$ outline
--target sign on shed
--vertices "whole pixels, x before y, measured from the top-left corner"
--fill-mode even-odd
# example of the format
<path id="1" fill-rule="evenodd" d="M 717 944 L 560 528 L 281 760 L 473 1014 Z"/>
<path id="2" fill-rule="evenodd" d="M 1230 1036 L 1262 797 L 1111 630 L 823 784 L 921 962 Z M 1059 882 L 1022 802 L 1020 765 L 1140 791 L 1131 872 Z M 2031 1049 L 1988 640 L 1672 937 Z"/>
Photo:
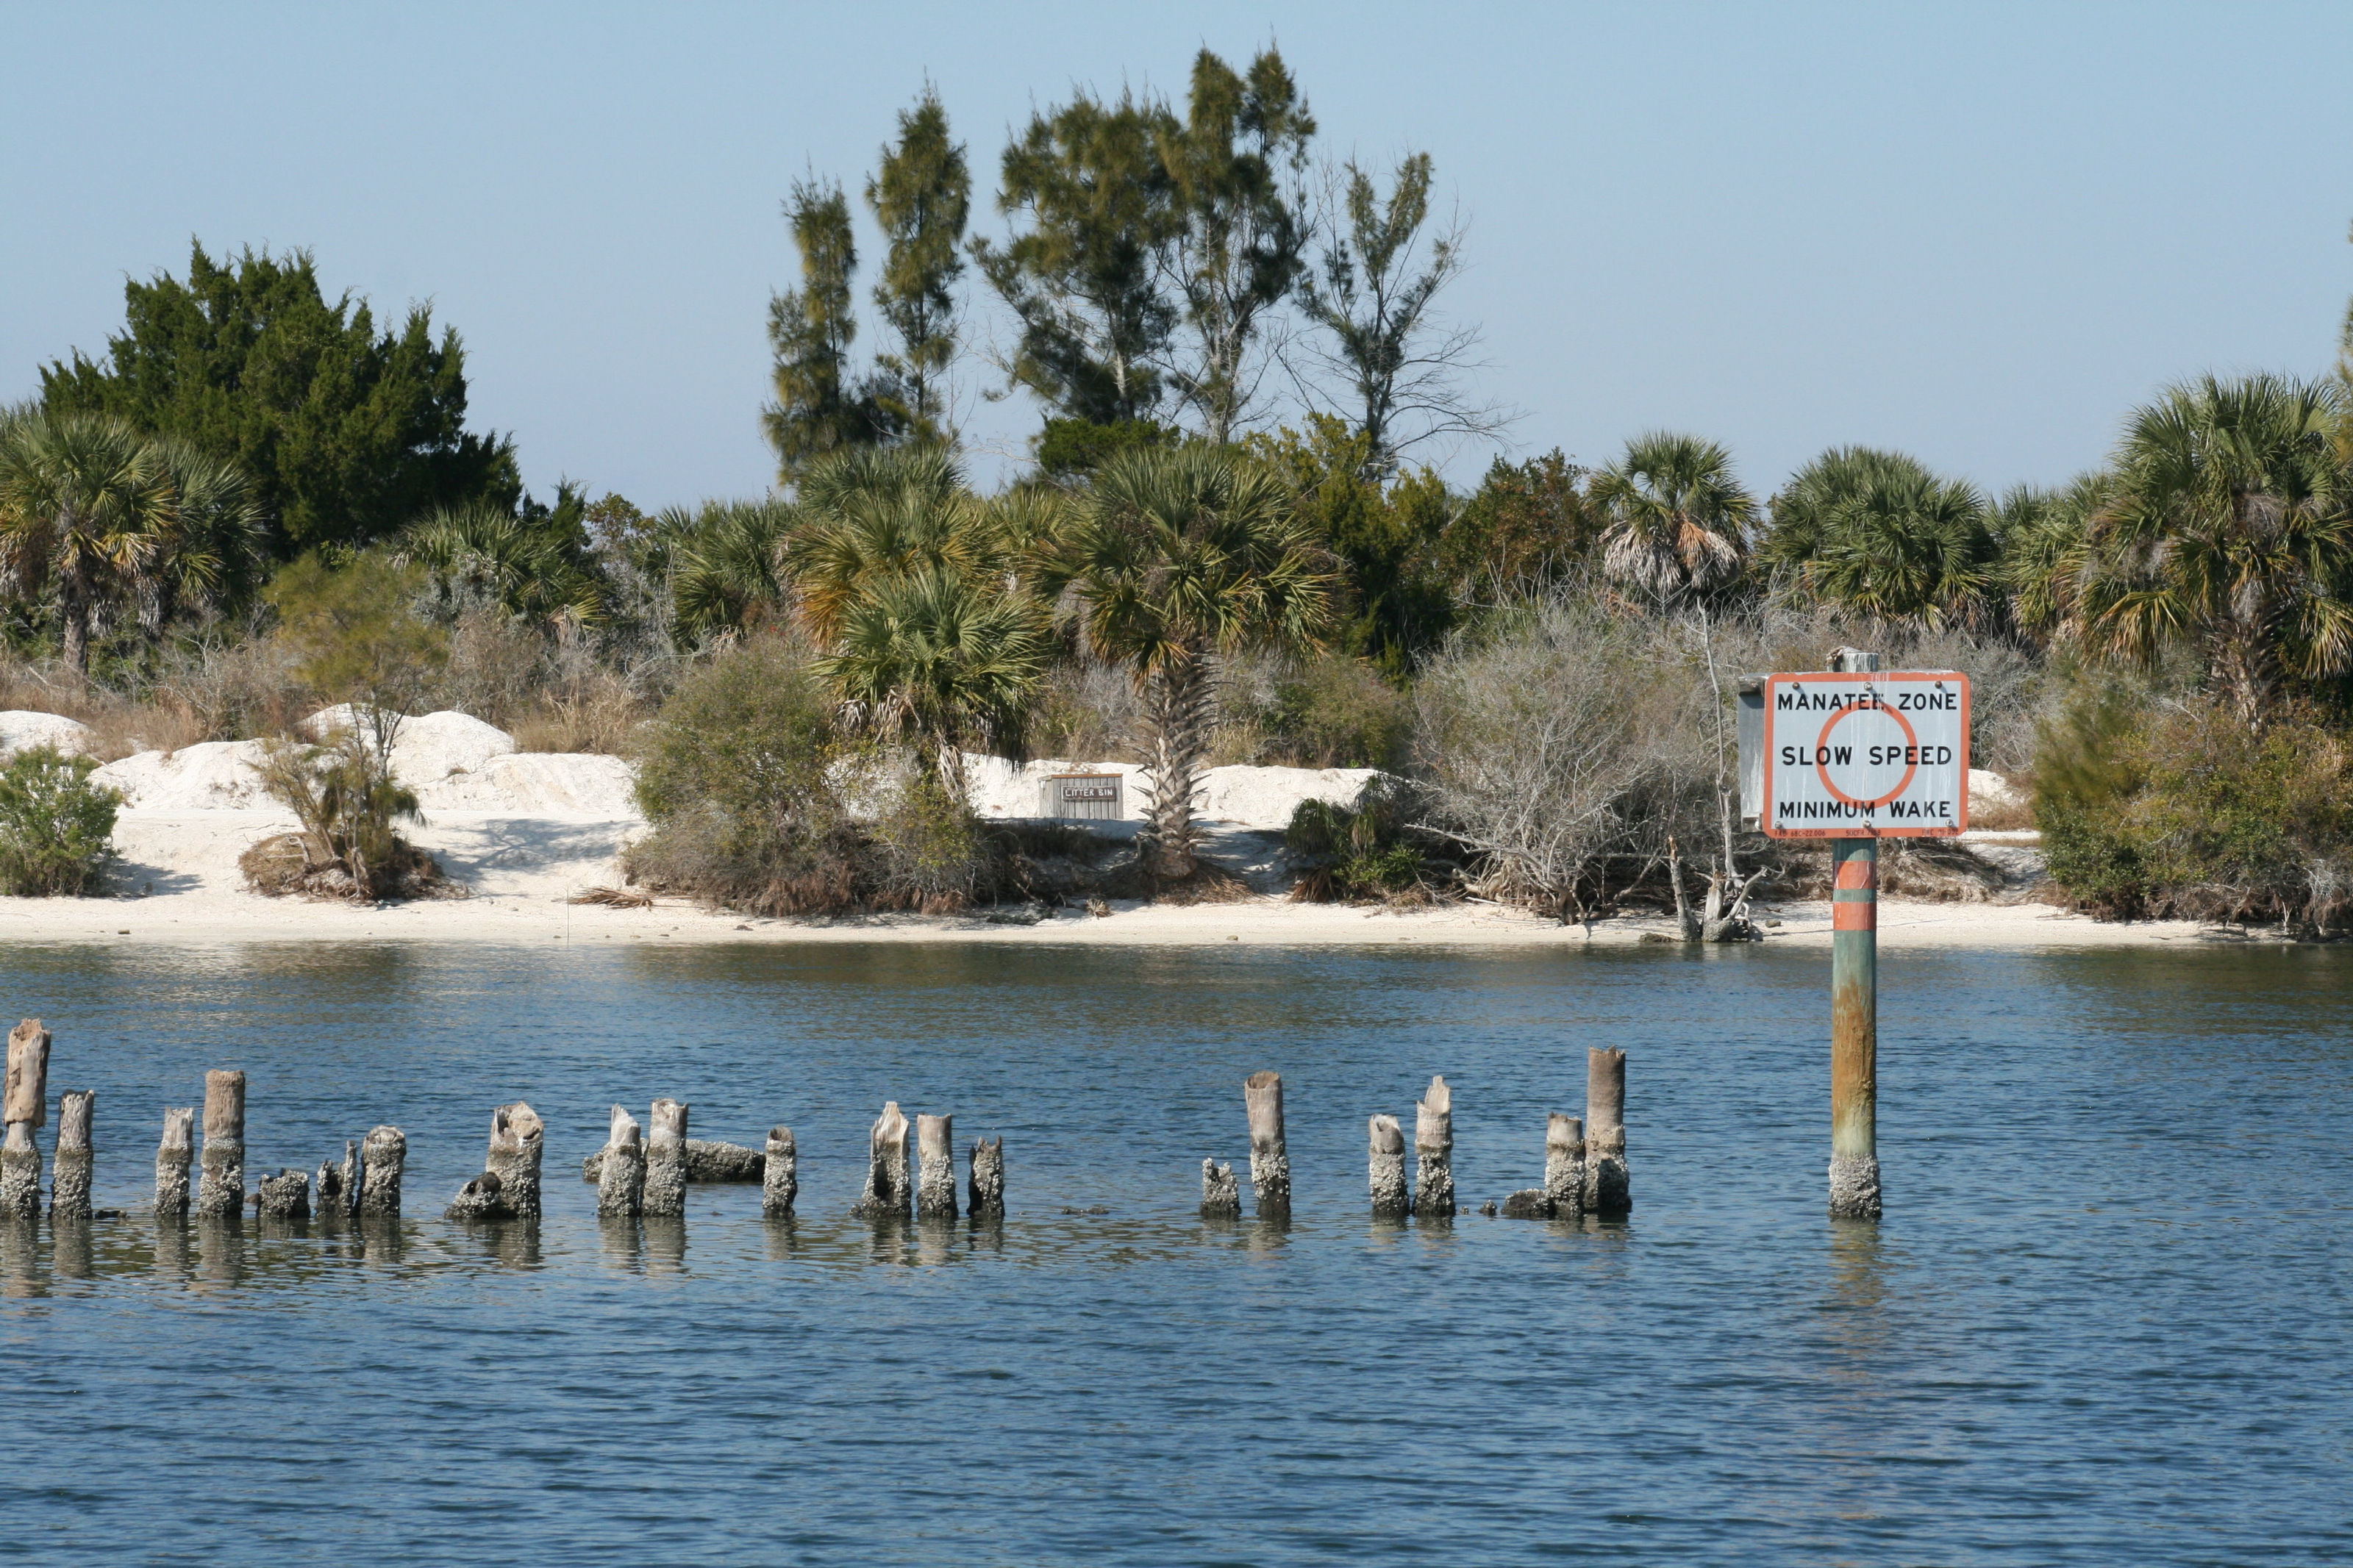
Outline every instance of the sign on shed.
<path id="1" fill-rule="evenodd" d="M 1970 695 L 1968 676 L 1953 671 L 1887 672 L 1773 674 L 1743 699 L 1762 722 L 1744 722 L 1742 740 L 1758 748 L 1742 770 L 1757 793 L 1745 804 L 1765 835 L 1777 837 L 1951 837 L 1966 829 Z"/>

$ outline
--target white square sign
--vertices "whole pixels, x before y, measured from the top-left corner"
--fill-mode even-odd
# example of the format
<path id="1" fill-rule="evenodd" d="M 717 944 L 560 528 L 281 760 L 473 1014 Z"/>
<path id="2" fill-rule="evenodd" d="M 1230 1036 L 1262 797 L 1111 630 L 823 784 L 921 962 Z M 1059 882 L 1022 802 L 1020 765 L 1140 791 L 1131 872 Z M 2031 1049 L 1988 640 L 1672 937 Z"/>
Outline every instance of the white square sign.
<path id="1" fill-rule="evenodd" d="M 1970 695 L 1968 679 L 1958 671 L 1773 674 L 1764 691 L 1764 791 L 1758 826 L 1770 837 L 1950 837 L 1966 829 Z"/>

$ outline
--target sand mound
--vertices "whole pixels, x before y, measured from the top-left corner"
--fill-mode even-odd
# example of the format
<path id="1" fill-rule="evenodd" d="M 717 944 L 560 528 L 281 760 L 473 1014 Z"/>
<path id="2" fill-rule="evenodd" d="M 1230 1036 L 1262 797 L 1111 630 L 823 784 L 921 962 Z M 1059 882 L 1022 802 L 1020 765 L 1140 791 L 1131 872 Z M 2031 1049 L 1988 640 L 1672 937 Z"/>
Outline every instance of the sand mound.
<path id="1" fill-rule="evenodd" d="M 46 744 L 71 755 L 87 751 L 92 731 L 78 721 L 59 715 L 32 710 L 0 710 L 0 764 L 9 761 L 20 751 Z"/>
<path id="2" fill-rule="evenodd" d="M 627 818 L 638 816 L 633 772 L 622 758 L 593 753 L 512 753 L 491 757 L 476 768 L 448 773 L 425 783 L 402 768 L 396 747 L 396 769 L 417 792 L 423 810 Z"/>
<path id="3" fill-rule="evenodd" d="M 268 809 L 275 805 L 263 788 L 255 770 L 264 757 L 264 745 L 257 741 L 201 742 L 170 752 L 148 750 L 101 766 L 91 775 L 94 782 L 119 790 L 128 806 L 150 810 Z"/>

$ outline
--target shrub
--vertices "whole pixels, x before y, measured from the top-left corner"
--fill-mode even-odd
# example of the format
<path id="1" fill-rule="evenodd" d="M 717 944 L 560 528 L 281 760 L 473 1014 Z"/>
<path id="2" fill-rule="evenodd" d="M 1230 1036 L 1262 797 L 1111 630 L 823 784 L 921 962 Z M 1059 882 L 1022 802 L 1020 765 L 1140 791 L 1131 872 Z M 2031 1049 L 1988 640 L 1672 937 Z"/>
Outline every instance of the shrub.
<path id="1" fill-rule="evenodd" d="M 1285 848 L 1299 877 L 1292 896 L 1294 900 L 1321 902 L 1390 899 L 1419 892 L 1427 897 L 1426 873 L 1432 865 L 1432 842 L 1408 826 L 1409 804 L 1404 788 L 1389 781 L 1375 781 L 1353 808 L 1311 799 L 1299 804 L 1285 832 Z"/>
<path id="2" fill-rule="evenodd" d="M 35 746 L 21 752 L 0 774 L 0 890 L 18 897 L 92 896 L 100 894 L 116 855 L 111 838 L 121 797 L 89 780 L 97 764 L 87 757 L 64 755 L 52 746 Z"/>
<path id="3" fill-rule="evenodd" d="M 324 746 L 281 740 L 270 743 L 259 771 L 267 792 L 295 813 L 301 831 L 262 841 L 240 857 L 239 866 L 252 889 L 273 897 L 295 892 L 361 901 L 455 893 L 436 861 L 396 834 L 396 821 L 418 819 L 417 796 L 393 778 L 384 752 L 357 731 L 346 731 Z"/>

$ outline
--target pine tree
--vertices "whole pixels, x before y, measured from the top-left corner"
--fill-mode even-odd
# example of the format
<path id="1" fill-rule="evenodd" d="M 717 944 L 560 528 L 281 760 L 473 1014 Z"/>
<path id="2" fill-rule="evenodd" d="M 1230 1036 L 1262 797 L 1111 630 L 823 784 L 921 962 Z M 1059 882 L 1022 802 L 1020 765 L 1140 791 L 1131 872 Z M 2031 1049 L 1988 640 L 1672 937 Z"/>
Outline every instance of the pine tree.
<path id="1" fill-rule="evenodd" d="M 800 259 L 802 288 L 771 297 L 769 333 L 775 358 L 775 400 L 764 412 L 764 427 L 777 453 L 781 482 L 792 484 L 812 460 L 844 447 L 876 443 L 890 435 L 892 424 L 871 386 L 852 380 L 849 360 L 857 328 L 851 303 L 857 258 L 849 206 L 839 184 L 813 178 L 795 182 L 786 209 Z"/>
<path id="2" fill-rule="evenodd" d="M 876 356 L 889 387 L 881 398 L 884 407 L 911 439 L 923 443 L 952 440 L 944 379 L 956 351 L 955 286 L 964 268 L 960 250 L 969 213 L 971 182 L 964 146 L 950 140 L 948 119 L 936 93 L 928 90 L 914 110 L 899 114 L 899 142 L 883 148 L 880 173 L 867 183 L 865 196 L 889 243 L 885 264 L 872 298 L 899 343 L 898 352 Z"/>

